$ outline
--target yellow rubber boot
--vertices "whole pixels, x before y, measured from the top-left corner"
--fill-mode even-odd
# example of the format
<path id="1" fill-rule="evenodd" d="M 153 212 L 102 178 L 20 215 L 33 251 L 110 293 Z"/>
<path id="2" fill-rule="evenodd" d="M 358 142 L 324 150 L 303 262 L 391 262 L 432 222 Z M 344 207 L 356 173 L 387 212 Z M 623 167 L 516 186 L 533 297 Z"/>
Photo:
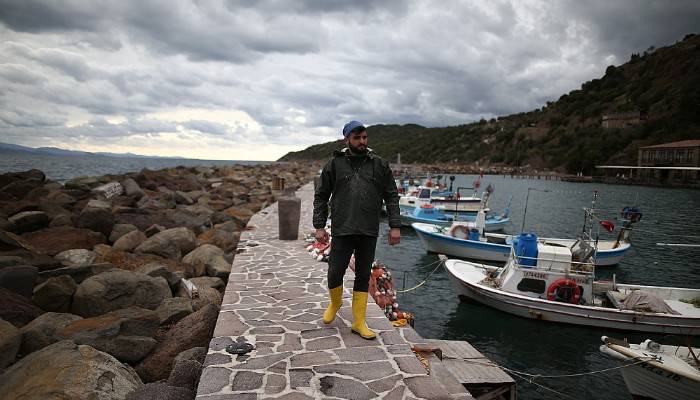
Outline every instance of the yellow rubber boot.
<path id="1" fill-rule="evenodd" d="M 342 285 L 335 288 L 329 290 L 330 303 L 327 308 L 323 315 L 322 319 L 325 324 L 329 324 L 334 321 L 338 310 L 342 307 L 342 301 L 343 287 Z"/>
<path id="2" fill-rule="evenodd" d="M 365 321 L 368 293 L 364 292 L 353 291 L 352 298 L 352 302 L 353 322 L 351 326 L 351 330 L 366 339 L 374 339 L 377 334 L 368 328 Z"/>

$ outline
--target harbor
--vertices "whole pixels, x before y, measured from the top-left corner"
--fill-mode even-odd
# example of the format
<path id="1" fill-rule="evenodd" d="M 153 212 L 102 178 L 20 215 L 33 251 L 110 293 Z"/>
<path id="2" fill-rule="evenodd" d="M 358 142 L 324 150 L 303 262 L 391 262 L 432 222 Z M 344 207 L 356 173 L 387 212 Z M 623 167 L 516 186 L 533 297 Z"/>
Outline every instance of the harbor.
<path id="1" fill-rule="evenodd" d="M 537 376 L 577 375 L 573 377 L 543 378 L 530 383 L 528 375 L 518 378 L 518 398 L 531 399 L 587 398 L 606 399 L 623 399 L 631 397 L 618 371 L 600 372 L 612 368 L 620 368 L 619 364 L 600 353 L 601 336 L 625 338 L 631 343 L 639 343 L 647 339 L 684 346 L 686 342 L 697 347 L 698 338 L 682 335 L 650 334 L 556 323 L 514 316 L 473 301 L 458 301 L 454 286 L 443 268 L 431 274 L 433 267 L 426 267 L 438 259 L 436 254 L 427 253 L 412 228 L 402 229 L 403 250 L 383 245 L 378 246 L 377 257 L 390 266 L 398 277 L 398 286 L 410 288 L 427 279 L 420 288 L 399 298 L 401 306 L 416 314 L 416 329 L 421 335 L 449 340 L 466 340 L 490 359 L 510 369 Z M 541 237 L 575 237 L 581 232 L 584 207 L 589 207 L 593 190 L 599 193 L 597 207 L 602 219 L 614 221 L 616 228 L 613 234 L 601 229 L 600 240 L 614 240 L 619 231 L 617 227 L 624 207 L 635 203 L 645 215 L 632 229 L 630 251 L 618 265 L 596 267 L 596 278 L 636 284 L 700 289 L 700 281 L 694 272 L 698 269 L 697 250 L 691 247 L 674 247 L 657 245 L 664 243 L 697 243 L 700 216 L 697 212 L 698 198 L 695 190 L 537 180 L 503 179 L 499 176 L 484 175 L 481 187 L 493 182 L 495 189 L 488 206 L 494 210 L 503 210 L 512 195 L 511 223 L 505 232 L 515 234 L 521 231 L 535 233 Z M 471 186 L 480 175 L 458 175 L 454 186 Z M 684 209 L 684 219 L 675 214 L 677 209 Z M 526 215 L 524 209 L 529 188 L 529 205 Z M 477 261 L 498 266 L 503 263 Z"/>

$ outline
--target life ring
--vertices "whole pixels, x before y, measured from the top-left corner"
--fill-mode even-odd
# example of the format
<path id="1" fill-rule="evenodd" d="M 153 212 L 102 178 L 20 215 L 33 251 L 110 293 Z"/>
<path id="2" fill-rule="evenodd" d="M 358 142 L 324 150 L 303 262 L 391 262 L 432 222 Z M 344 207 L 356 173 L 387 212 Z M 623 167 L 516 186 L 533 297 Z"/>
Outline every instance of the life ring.
<path id="1" fill-rule="evenodd" d="M 425 209 L 430 209 L 434 208 L 433 205 L 428 203 L 425 203 L 421 205 L 420 208 Z"/>
<path id="2" fill-rule="evenodd" d="M 552 283 L 547 290 L 547 300 L 553 301 L 566 302 L 573 304 L 579 304 L 581 293 L 581 289 L 574 279 L 560 278 Z M 558 290 L 562 288 L 565 288 L 562 296 Z"/>

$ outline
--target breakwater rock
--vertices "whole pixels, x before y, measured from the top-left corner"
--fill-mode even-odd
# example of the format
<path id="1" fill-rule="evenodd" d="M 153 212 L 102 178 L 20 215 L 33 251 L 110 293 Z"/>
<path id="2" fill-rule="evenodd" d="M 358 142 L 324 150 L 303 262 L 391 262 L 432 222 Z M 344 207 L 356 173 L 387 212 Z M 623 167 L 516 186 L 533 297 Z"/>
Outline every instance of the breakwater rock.
<path id="1" fill-rule="evenodd" d="M 77 178 L 62 184 L 48 180 L 40 170 L 0 174 L 0 392 L 11 397 L 44 398 L 49 394 L 69 398 L 146 399 L 154 393 L 169 393 L 180 399 L 194 398 L 206 348 L 211 338 L 238 241 L 251 216 L 283 195 L 282 186 L 293 189 L 311 180 L 320 166 L 296 164 L 274 164 L 253 166 L 181 167 L 119 175 Z M 63 370 L 77 371 L 66 379 Z"/>

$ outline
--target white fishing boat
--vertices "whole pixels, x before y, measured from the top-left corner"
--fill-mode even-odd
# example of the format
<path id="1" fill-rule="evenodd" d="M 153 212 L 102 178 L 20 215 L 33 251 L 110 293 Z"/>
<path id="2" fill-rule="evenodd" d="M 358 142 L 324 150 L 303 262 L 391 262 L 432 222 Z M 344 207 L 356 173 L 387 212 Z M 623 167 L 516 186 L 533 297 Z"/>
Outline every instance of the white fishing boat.
<path id="1" fill-rule="evenodd" d="M 619 369 L 631 395 L 636 398 L 660 400 L 683 400 L 700 398 L 700 363 L 698 359 L 700 349 L 683 346 L 662 345 L 648 339 L 637 345 L 602 336 L 604 344 L 600 346 L 600 351 L 613 358 L 624 362 L 627 366 Z"/>
<path id="2" fill-rule="evenodd" d="M 596 250 L 592 223 L 587 232 L 570 247 L 539 241 L 534 234 L 520 234 L 514 244 L 505 267 L 498 267 L 460 260 L 452 259 L 445 262 L 446 269 L 460 296 L 475 300 L 488 306 L 519 316 L 548 321 L 624 330 L 689 335 L 700 335 L 700 308 L 696 306 L 700 301 L 700 289 L 622 284 L 612 281 L 594 281 Z M 586 209 L 587 221 L 595 221 L 592 209 Z"/>
<path id="3" fill-rule="evenodd" d="M 483 222 L 478 218 L 473 222 L 454 222 L 448 227 L 425 223 L 411 223 L 426 251 L 458 257 L 489 261 L 505 262 L 509 259 L 513 243 L 516 236 L 489 232 L 486 228 L 484 216 Z M 595 263 L 599 266 L 608 266 L 618 264 L 632 247 L 629 238 L 630 226 L 623 224 L 616 240 L 598 240 Z M 570 248 L 576 243 L 576 239 L 546 238 L 537 239 L 543 244 Z"/>

